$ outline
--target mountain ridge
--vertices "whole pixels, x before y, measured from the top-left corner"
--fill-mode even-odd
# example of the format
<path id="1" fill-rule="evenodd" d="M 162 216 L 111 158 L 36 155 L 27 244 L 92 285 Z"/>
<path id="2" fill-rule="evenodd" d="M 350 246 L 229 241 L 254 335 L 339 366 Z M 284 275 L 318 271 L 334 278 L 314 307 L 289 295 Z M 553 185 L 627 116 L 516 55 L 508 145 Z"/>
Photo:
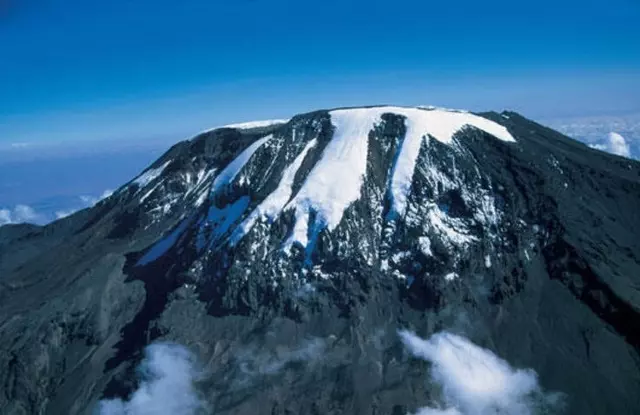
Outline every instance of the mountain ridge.
<path id="1" fill-rule="evenodd" d="M 424 108 L 413 109 L 448 120 L 435 132 L 442 140 L 419 131 L 414 145 L 415 167 L 394 198 L 391 183 L 411 126 L 406 107 L 373 107 L 345 109 L 369 113 L 342 143 L 331 109 L 296 115 L 286 123 L 249 129 L 217 128 L 173 146 L 146 170 L 95 206 L 42 228 L 0 227 L 0 338 L 8 340 L 0 364 L 7 388 L 0 407 L 9 413 L 89 413 L 99 398 L 127 397 L 135 387 L 133 370 L 146 344 L 167 339 L 195 347 L 211 372 L 235 381 L 232 348 L 241 344 L 290 345 L 293 339 L 336 337 L 325 364 L 306 374 L 304 364 L 285 369 L 300 382 L 281 380 L 270 386 L 228 391 L 216 383 L 202 386 L 217 413 L 249 413 L 258 406 L 265 412 L 371 413 L 374 402 L 380 413 L 406 413 L 424 405 L 433 392 L 428 385 L 417 385 L 415 375 L 428 371 L 426 366 L 415 372 L 398 347 L 397 329 L 409 328 L 425 336 L 440 329 L 457 328 L 517 366 L 535 368 L 543 386 L 568 394 L 568 413 L 632 413 L 640 404 L 634 392 L 640 384 L 638 267 L 640 247 L 635 234 L 640 218 L 630 207 L 640 205 L 640 163 L 600 153 L 512 112 L 475 114 Z M 358 145 L 354 161 L 313 174 L 328 153 L 334 160 L 346 151 L 331 152 L 331 145 Z M 330 194 L 341 186 L 359 187 L 334 208 L 324 202 L 336 198 L 303 189 L 331 177 L 327 172 L 338 175 L 322 187 Z M 502 140 L 480 128 L 470 128 L 456 116 L 496 124 L 515 140 Z M 384 368 L 375 385 L 369 384 L 360 365 Z M 253 224 L 232 244 L 233 234 L 253 215 Z M 331 396 L 312 391 L 314 375 Z M 382 330 L 380 348 L 366 340 Z M 45 381 L 45 387 L 29 381 L 36 375 Z M 393 214 L 398 199 L 406 206 Z M 296 205 L 297 194 L 310 195 Z M 615 350 L 615 363 L 606 355 Z"/>

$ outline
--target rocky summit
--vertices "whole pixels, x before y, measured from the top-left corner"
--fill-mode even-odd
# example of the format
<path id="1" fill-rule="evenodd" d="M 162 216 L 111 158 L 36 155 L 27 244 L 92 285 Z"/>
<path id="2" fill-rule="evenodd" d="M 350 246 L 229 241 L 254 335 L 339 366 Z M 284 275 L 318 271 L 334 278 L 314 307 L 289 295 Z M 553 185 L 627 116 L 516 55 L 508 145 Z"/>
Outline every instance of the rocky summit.
<path id="1" fill-rule="evenodd" d="M 512 112 L 475 114 L 458 110 L 375 106 L 315 111 L 284 120 L 233 125 L 211 130 L 173 146 L 150 167 L 95 206 L 43 227 L 23 224 L 0 226 L 0 414 L 389 414 L 640 414 L 640 163 L 597 151 Z"/>

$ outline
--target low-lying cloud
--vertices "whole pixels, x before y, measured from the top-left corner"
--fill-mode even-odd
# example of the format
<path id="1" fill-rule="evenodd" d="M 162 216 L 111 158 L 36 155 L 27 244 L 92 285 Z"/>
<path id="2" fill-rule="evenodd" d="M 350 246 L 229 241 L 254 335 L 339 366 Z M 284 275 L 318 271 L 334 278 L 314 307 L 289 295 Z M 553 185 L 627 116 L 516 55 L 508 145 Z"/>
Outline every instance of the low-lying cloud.
<path id="1" fill-rule="evenodd" d="M 195 365 L 195 357 L 184 347 L 178 344 L 152 344 L 145 349 L 145 357 L 138 369 L 141 380 L 139 387 L 128 400 L 115 399 L 99 401 L 99 415 L 194 415 L 203 410 L 205 406 L 203 401 L 199 396 L 194 386 L 194 382 L 201 376 Z"/>
<path id="2" fill-rule="evenodd" d="M 54 220 L 63 218 L 72 214 L 79 210 L 91 207 L 103 199 L 110 196 L 113 192 L 112 190 L 105 190 L 100 196 L 93 196 L 83 195 L 76 198 L 72 203 L 68 203 L 63 209 L 57 209 L 52 212 L 45 209 L 37 209 L 32 206 L 25 204 L 19 204 L 10 209 L 10 207 L 0 208 L 0 226 L 8 224 L 28 223 L 42 225 L 46 224 Z"/>
<path id="3" fill-rule="evenodd" d="M 591 147 L 611 153 L 617 155 L 625 157 L 630 157 L 631 153 L 630 147 L 625 138 L 621 135 L 614 132 L 608 134 L 606 141 L 602 144 L 592 144 Z"/>
<path id="4" fill-rule="evenodd" d="M 504 360 L 495 355 L 492 351 L 479 347 L 463 337 L 446 332 L 440 332 L 425 340 L 408 331 L 400 331 L 400 336 L 405 346 L 414 356 L 432 363 L 431 379 L 442 388 L 442 400 L 419 410 L 415 415 L 481 415 L 488 414 L 529 415 L 543 409 L 547 414 L 555 408 L 560 408 L 561 394 L 543 392 L 538 382 L 537 374 L 531 369 L 514 369 Z"/>
<path id="5" fill-rule="evenodd" d="M 543 123 L 571 137 L 573 137 L 593 147 L 616 154 L 631 158 L 640 159 L 640 112 L 623 114 L 602 116 L 594 116 L 548 119 L 543 121 Z M 616 132 L 618 136 L 623 137 L 626 145 L 617 145 L 614 143 L 623 143 L 618 137 L 614 137 L 613 146 L 609 132 Z"/>
<path id="6" fill-rule="evenodd" d="M 294 349 L 282 348 L 269 353 L 261 352 L 255 349 L 246 349 L 236 354 L 235 358 L 241 373 L 244 375 L 241 384 L 245 384 L 251 379 L 258 376 L 267 376 L 277 374 L 289 364 L 302 362 L 311 363 L 321 358 L 325 352 L 326 344 L 324 340 L 319 338 L 312 338 L 305 341 L 298 347 Z"/>
<path id="7" fill-rule="evenodd" d="M 12 208 L 6 208 L 0 209 L 0 226 L 2 225 L 16 223 L 37 223 L 42 220 L 42 215 L 36 212 L 32 207 L 23 204 L 19 204 Z"/>

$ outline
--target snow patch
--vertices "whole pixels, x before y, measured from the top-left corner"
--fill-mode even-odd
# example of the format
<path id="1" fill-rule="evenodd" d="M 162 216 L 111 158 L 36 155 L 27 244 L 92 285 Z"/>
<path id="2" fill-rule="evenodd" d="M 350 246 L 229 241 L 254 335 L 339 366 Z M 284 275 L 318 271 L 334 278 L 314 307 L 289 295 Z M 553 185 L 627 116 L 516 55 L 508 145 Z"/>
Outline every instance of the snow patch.
<path id="1" fill-rule="evenodd" d="M 399 264 L 403 261 L 411 257 L 411 252 L 407 251 L 402 251 L 395 253 L 391 258 L 394 264 Z"/>
<path id="2" fill-rule="evenodd" d="M 286 248 L 297 242 L 306 247 L 309 243 L 309 235 L 316 235 L 325 227 L 332 231 L 339 223 L 346 208 L 359 198 L 366 169 L 369 133 L 386 112 L 404 116 L 407 130 L 395 163 L 390 184 L 393 210 L 399 214 L 404 213 L 407 197 L 421 142 L 425 137 L 430 136 L 446 144 L 452 144 L 455 133 L 469 126 L 478 128 L 504 141 L 512 142 L 516 141 L 506 128 L 494 122 L 469 113 L 449 110 L 394 107 L 373 107 L 330 111 L 331 121 L 335 129 L 334 136 L 325 149 L 321 159 L 314 167 L 297 195 L 284 209 L 294 209 L 296 219 L 293 232 L 285 244 Z M 315 214 L 314 230 L 309 230 L 309 215 Z"/>
<path id="3" fill-rule="evenodd" d="M 420 251 L 426 256 L 433 256 L 433 253 L 431 247 L 431 242 L 429 238 L 430 237 L 422 236 L 418 238 L 418 242 Z"/>
<path id="4" fill-rule="evenodd" d="M 231 162 L 217 175 L 211 187 L 210 195 L 212 195 L 224 186 L 228 185 L 236 176 L 257 150 L 264 144 L 274 136 L 268 135 L 251 144 L 251 145 L 244 150 Z"/>
<path id="5" fill-rule="evenodd" d="M 458 274 L 457 274 L 454 272 L 450 272 L 444 276 L 444 279 L 447 281 L 452 281 L 458 278 Z"/>
<path id="6" fill-rule="evenodd" d="M 170 163 L 172 161 L 167 161 L 161 166 L 157 168 L 151 168 L 147 170 L 135 179 L 134 178 L 133 183 L 139 186 L 139 188 L 143 188 L 160 176 L 166 168 Z"/>
<path id="7" fill-rule="evenodd" d="M 462 231 L 468 230 L 464 222 L 456 218 L 452 218 L 446 215 L 446 214 L 436 207 L 432 207 L 427 214 L 428 223 L 435 232 L 440 235 L 443 241 L 451 247 L 458 246 L 458 247 L 467 246 L 477 239 L 473 236 Z"/>
<path id="8" fill-rule="evenodd" d="M 265 120 L 245 122 L 241 123 L 230 124 L 218 128 L 229 128 L 242 129 L 261 128 L 279 124 L 286 124 L 290 119 L 274 119 L 272 120 Z"/>
<path id="9" fill-rule="evenodd" d="M 402 215 L 406 208 L 406 203 L 412 180 L 413 173 L 423 138 L 430 136 L 445 144 L 452 144 L 454 135 L 465 127 L 470 126 L 477 128 L 486 132 L 501 140 L 509 142 L 515 142 L 513 136 L 501 125 L 489 120 L 469 113 L 442 109 L 432 109 L 428 110 L 411 108 L 380 108 L 380 110 L 405 116 L 406 133 L 401 145 L 397 159 L 392 171 L 391 186 L 392 207 L 398 215 Z"/>
<path id="10" fill-rule="evenodd" d="M 285 249 L 296 242 L 306 247 L 309 242 L 309 216 L 315 212 L 315 229 L 311 231 L 316 236 L 322 228 L 327 227 L 332 230 L 338 225 L 346 208 L 360 197 L 360 191 L 366 169 L 368 146 L 368 135 L 374 124 L 379 120 L 380 112 L 367 109 L 356 109 L 354 110 L 339 110 L 330 112 L 335 131 L 333 137 L 324 150 L 322 157 L 311 171 L 297 195 L 284 209 L 294 209 L 296 220 L 292 234 L 285 244 Z"/>
<path id="11" fill-rule="evenodd" d="M 271 222 L 276 219 L 284 207 L 291 198 L 294 179 L 298 171 L 308 152 L 318 143 L 316 139 L 309 141 L 303 150 L 285 170 L 277 188 L 240 224 L 234 233 L 231 238 L 231 243 L 235 244 L 246 235 L 258 219 L 264 218 Z"/>
<path id="12" fill-rule="evenodd" d="M 175 244 L 186 229 L 189 223 L 189 222 L 186 218 L 169 234 L 154 244 L 150 250 L 148 251 L 138 260 L 137 265 L 145 265 L 156 260 L 170 250 Z"/>
<path id="13" fill-rule="evenodd" d="M 436 109 L 427 110 L 412 108 L 385 108 L 385 112 L 390 112 L 406 116 L 405 125 L 407 130 L 398 155 L 396 163 L 393 168 L 391 180 L 391 196 L 395 212 L 400 215 L 404 213 L 415 167 L 422 140 L 430 135 L 442 143 L 449 144 L 453 143 L 453 136 L 459 131 L 468 126 L 474 127 L 484 131 L 503 141 L 515 142 L 513 136 L 501 125 L 481 117 L 468 113 L 448 110 Z"/>
<path id="14" fill-rule="evenodd" d="M 196 247 L 200 252 L 208 242 L 208 247 L 212 248 L 213 244 L 230 231 L 232 227 L 243 215 L 250 203 L 250 198 L 247 196 L 241 196 L 238 200 L 223 207 L 210 206 L 206 219 L 200 227 L 196 242 Z"/>

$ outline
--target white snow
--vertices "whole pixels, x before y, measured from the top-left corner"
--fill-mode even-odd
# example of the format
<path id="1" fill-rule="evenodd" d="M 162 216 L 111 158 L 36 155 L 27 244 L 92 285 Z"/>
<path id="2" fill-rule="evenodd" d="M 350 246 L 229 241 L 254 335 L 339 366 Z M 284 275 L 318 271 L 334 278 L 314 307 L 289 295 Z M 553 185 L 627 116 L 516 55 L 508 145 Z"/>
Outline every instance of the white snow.
<path id="1" fill-rule="evenodd" d="M 436 207 L 437 208 L 431 208 L 427 214 L 428 218 L 428 223 L 436 233 L 440 235 L 443 241 L 451 245 L 451 247 L 460 247 L 469 245 L 473 241 L 477 239 L 474 236 L 463 232 L 468 230 L 467 226 L 461 220 L 447 216 L 446 214 Z"/>
<path id="2" fill-rule="evenodd" d="M 411 252 L 407 251 L 401 251 L 394 254 L 391 259 L 392 259 L 393 263 L 398 264 L 399 264 L 404 260 L 411 257 Z"/>
<path id="3" fill-rule="evenodd" d="M 392 173 L 391 186 L 392 206 L 397 214 L 402 215 L 406 208 L 406 202 L 410 187 L 415 166 L 422 141 L 428 134 L 444 144 L 451 144 L 456 133 L 467 126 L 472 126 L 482 130 L 501 140 L 509 142 L 516 142 L 506 128 L 492 121 L 469 113 L 449 110 L 437 109 L 427 110 L 411 108 L 389 108 L 382 112 L 390 112 L 406 116 L 406 133 Z"/>
<path id="4" fill-rule="evenodd" d="M 484 259 L 485 267 L 487 268 L 491 268 L 492 264 L 490 255 L 485 255 Z"/>
<path id="5" fill-rule="evenodd" d="M 464 199 L 471 205 L 478 204 L 478 208 L 475 209 L 473 214 L 475 219 L 480 223 L 484 224 L 487 227 L 492 224 L 497 225 L 501 215 L 496 206 L 494 197 L 482 191 L 482 196 L 478 195 L 472 195 L 472 196 Z"/>
<path id="6" fill-rule="evenodd" d="M 308 245 L 309 225 L 308 220 L 311 212 L 316 212 L 316 225 L 310 234 L 317 234 L 321 228 L 327 227 L 330 231 L 338 225 L 347 207 L 359 198 L 362 184 L 366 171 L 369 133 L 384 113 L 392 113 L 405 116 L 407 132 L 402 144 L 392 173 L 391 186 L 392 206 L 397 213 L 402 214 L 406 207 L 406 201 L 421 142 L 427 134 L 444 143 L 451 144 L 455 133 L 468 126 L 476 127 L 504 141 L 514 142 L 515 140 L 504 127 L 494 122 L 469 113 L 439 109 L 406 108 L 400 107 L 373 107 L 330 111 L 332 124 L 335 128 L 334 136 L 323 152 L 322 158 L 313 169 L 297 195 L 284 209 L 295 209 L 296 221 L 293 232 L 285 244 L 285 248 L 296 242 L 304 246 Z"/>
<path id="7" fill-rule="evenodd" d="M 265 218 L 270 222 L 276 219 L 284 207 L 291 198 L 294 179 L 298 171 L 308 152 L 318 143 L 316 139 L 309 141 L 303 150 L 285 170 L 277 188 L 238 226 L 231 238 L 231 243 L 235 244 L 246 235 L 258 219 Z"/>
<path id="8" fill-rule="evenodd" d="M 227 125 L 218 128 L 228 128 L 245 129 L 265 127 L 278 124 L 286 124 L 290 119 L 274 119 L 272 120 L 266 120 L 254 121 L 232 124 Z"/>
<path id="9" fill-rule="evenodd" d="M 137 264 L 140 265 L 145 265 L 156 260 L 172 248 L 186 229 L 189 223 L 189 221 L 185 219 L 168 235 L 155 243 L 151 249 L 140 258 Z"/>
<path id="10" fill-rule="evenodd" d="M 153 181 L 162 174 L 165 168 L 169 165 L 170 161 L 167 161 L 161 166 L 157 168 L 152 168 L 147 170 L 135 179 L 134 178 L 133 183 L 138 185 L 141 189 Z"/>
<path id="11" fill-rule="evenodd" d="M 196 242 L 196 246 L 199 251 L 203 249 L 207 243 L 209 248 L 222 237 L 229 232 L 232 227 L 243 215 L 250 203 L 250 198 L 247 196 L 242 196 L 236 201 L 221 208 L 214 205 L 209 208 L 206 219 L 199 231 Z M 204 232 L 206 227 L 210 228 L 210 232 Z"/>
<path id="12" fill-rule="evenodd" d="M 233 180 L 255 152 L 273 136 L 271 134 L 256 141 L 243 151 L 218 174 L 214 180 L 213 185 L 212 183 L 210 194 L 214 194 L 218 190 L 229 183 Z"/>
<path id="13" fill-rule="evenodd" d="M 198 207 L 202 205 L 207 198 L 208 193 L 205 188 L 205 191 L 202 191 L 198 196 L 194 203 L 194 206 Z"/>
<path id="14" fill-rule="evenodd" d="M 464 113 L 468 113 L 470 111 L 466 110 L 458 109 L 443 107 L 431 105 L 419 105 L 416 107 L 420 109 L 431 110 L 440 110 L 447 111 Z"/>
<path id="15" fill-rule="evenodd" d="M 378 107 L 331 111 L 331 118 L 336 129 L 334 137 L 325 150 L 322 160 L 315 167 L 298 195 L 289 205 L 296 208 L 296 224 L 292 235 L 288 243 L 299 242 L 303 245 L 307 246 L 308 222 L 308 213 L 315 210 L 320 225 L 333 229 L 338 225 L 346 208 L 359 197 L 363 178 L 365 174 L 369 132 L 384 113 L 393 113 L 405 116 L 407 131 L 394 166 L 391 181 L 391 193 L 394 210 L 399 214 L 404 213 L 407 198 L 416 161 L 422 140 L 428 134 L 444 143 L 450 144 L 455 133 L 468 125 L 479 128 L 505 141 L 515 141 L 505 128 L 496 123 L 468 113 L 435 109 L 429 110 L 413 108 L 389 107 Z"/>
<path id="16" fill-rule="evenodd" d="M 431 242 L 428 236 L 422 236 L 418 238 L 419 247 L 421 252 L 426 256 L 433 256 L 433 254 L 431 248 Z"/>
<path id="17" fill-rule="evenodd" d="M 454 272 L 450 272 L 444 276 L 444 279 L 447 281 L 452 281 L 458 278 L 458 275 Z"/>
<path id="18" fill-rule="evenodd" d="M 139 203 L 143 203 L 148 197 L 152 195 L 155 190 L 163 183 L 162 179 L 160 182 L 156 184 L 149 190 L 143 195 L 139 198 Z"/>
<path id="19" fill-rule="evenodd" d="M 210 169 L 205 172 L 204 170 L 200 170 L 197 175 L 195 184 L 191 186 L 187 192 L 185 193 L 184 198 L 188 197 L 192 193 L 196 192 L 198 195 L 194 203 L 195 206 L 199 206 L 203 203 L 206 198 L 208 191 L 205 185 L 209 180 L 216 173 L 216 169 Z"/>
<path id="20" fill-rule="evenodd" d="M 296 222 L 292 234 L 285 246 L 298 242 L 304 246 L 308 245 L 308 223 L 309 215 L 312 211 L 316 212 L 316 229 L 327 226 L 331 231 L 338 225 L 346 208 L 360 197 L 360 190 L 366 169 L 368 145 L 368 134 L 383 112 L 378 109 L 353 109 L 332 111 L 330 116 L 335 129 L 334 136 L 324 150 L 322 157 L 312 170 L 295 198 L 289 203 L 285 209 L 295 209 Z"/>

